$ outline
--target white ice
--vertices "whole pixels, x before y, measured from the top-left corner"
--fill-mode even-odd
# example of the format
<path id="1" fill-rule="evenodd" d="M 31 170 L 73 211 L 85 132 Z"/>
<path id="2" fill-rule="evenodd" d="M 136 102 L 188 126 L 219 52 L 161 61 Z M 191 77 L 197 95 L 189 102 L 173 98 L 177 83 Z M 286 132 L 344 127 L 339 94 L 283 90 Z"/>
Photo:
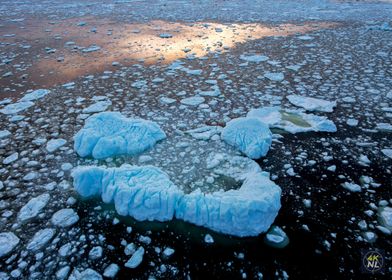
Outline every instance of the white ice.
<path id="1" fill-rule="evenodd" d="M 112 102 L 109 100 L 102 100 L 104 101 L 99 101 L 96 103 L 95 103 L 84 109 L 83 108 L 83 113 L 89 114 L 94 113 L 102 112 L 106 110 L 107 110 L 108 107 L 112 105 Z"/>
<path id="2" fill-rule="evenodd" d="M 30 199 L 28 203 L 22 207 L 18 214 L 18 220 L 21 222 L 25 222 L 36 217 L 47 204 L 48 203 L 50 199 L 50 195 L 46 193 L 45 193 L 38 196 L 31 199 Z"/>
<path id="3" fill-rule="evenodd" d="M 51 153 L 55 151 L 67 143 L 68 142 L 64 139 L 60 139 L 62 138 L 58 139 L 52 139 L 47 142 L 46 146 L 46 150 Z"/>
<path id="4" fill-rule="evenodd" d="M 26 248 L 28 249 L 26 250 L 36 251 L 40 249 L 50 241 L 54 236 L 56 232 L 56 230 L 52 228 L 45 228 L 36 232 L 32 239 L 28 244 Z"/>
<path id="5" fill-rule="evenodd" d="M 310 97 L 306 97 L 297 95 L 288 95 L 287 98 L 289 102 L 296 106 L 301 107 L 308 111 L 330 112 L 333 112 L 333 108 L 336 107 L 336 101 L 329 101 Z"/>
<path id="6" fill-rule="evenodd" d="M 258 55 L 254 54 L 256 55 L 242 55 L 241 54 L 240 59 L 244 60 L 248 62 L 252 62 L 256 63 L 268 61 L 266 60 L 270 59 L 266 56 L 262 55 Z"/>
<path id="7" fill-rule="evenodd" d="M 125 264 L 125 267 L 132 268 L 132 269 L 138 267 L 141 263 L 143 261 L 143 257 L 145 252 L 144 248 L 141 245 L 132 256 Z"/>
<path id="8" fill-rule="evenodd" d="M 0 258 L 7 255 L 12 252 L 13 249 L 18 245 L 20 240 L 14 233 L 10 232 L 4 232 L 0 233 Z"/>
<path id="9" fill-rule="evenodd" d="M 37 89 L 39 90 L 35 90 L 23 96 L 24 97 L 20 99 L 19 102 L 24 101 L 34 101 L 40 99 L 44 97 L 51 92 L 49 91 L 51 90 L 43 89 Z"/>
<path id="10" fill-rule="evenodd" d="M 79 217 L 77 213 L 72 209 L 62 209 L 53 214 L 53 215 L 51 219 L 52 224 L 59 227 L 69 227 L 73 225 L 79 221 Z"/>

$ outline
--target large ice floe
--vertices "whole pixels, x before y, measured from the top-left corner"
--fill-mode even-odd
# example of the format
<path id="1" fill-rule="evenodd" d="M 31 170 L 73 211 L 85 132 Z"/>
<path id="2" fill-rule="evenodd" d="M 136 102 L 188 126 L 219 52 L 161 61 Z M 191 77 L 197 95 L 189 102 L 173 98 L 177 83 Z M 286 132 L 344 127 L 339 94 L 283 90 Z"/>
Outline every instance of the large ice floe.
<path id="1" fill-rule="evenodd" d="M 84 126 L 74 137 L 74 149 L 80 156 L 85 157 L 91 156 L 97 159 L 101 159 L 113 156 L 125 154 L 130 155 L 136 155 L 154 146 L 156 142 L 166 138 L 165 134 L 155 122 L 139 119 L 134 119 L 126 118 L 118 112 L 104 112 L 93 115 L 87 119 Z"/>
<path id="2" fill-rule="evenodd" d="M 261 157 L 266 155 L 271 145 L 272 141 L 272 134 L 268 126 L 263 122 L 257 118 L 238 118 L 230 121 L 223 130 L 221 136 L 224 141 L 230 145 L 233 146 L 242 152 L 250 158 L 257 159 Z"/>
<path id="3" fill-rule="evenodd" d="M 255 236 L 268 230 L 277 215 L 280 208 L 280 201 L 281 189 L 268 178 L 268 173 L 263 173 L 255 161 L 242 157 L 236 157 L 228 159 L 223 155 L 215 155 L 213 164 L 208 167 L 223 175 L 230 176 L 239 181 L 243 181 L 242 185 L 238 190 L 220 191 L 207 194 L 202 193 L 199 189 L 189 194 L 185 194 L 172 182 L 167 174 L 158 168 L 151 166 L 134 166 L 126 165 L 116 168 L 109 168 L 93 166 L 78 167 L 73 171 L 74 187 L 82 197 L 89 197 L 100 195 L 105 203 L 114 203 L 117 212 L 121 215 L 128 215 L 140 221 L 149 220 L 168 221 L 175 217 L 179 219 L 223 233 L 238 236 Z M 240 171 L 235 168 L 227 168 L 228 161 L 234 161 L 243 165 L 245 171 Z"/>
<path id="4" fill-rule="evenodd" d="M 308 111 L 330 112 L 333 112 L 334 107 L 336 107 L 336 101 L 330 101 L 309 97 L 305 97 L 297 95 L 288 95 L 287 98 L 291 104 L 295 105 L 296 106 L 301 107 Z"/>
<path id="5" fill-rule="evenodd" d="M 312 131 L 317 132 L 336 132 L 337 129 L 334 123 L 326 117 L 311 114 L 307 114 L 299 110 L 283 110 L 279 107 L 264 107 L 257 109 L 252 109 L 247 115 L 248 118 L 257 118 L 262 122 L 266 124 L 271 128 L 276 128 L 284 130 L 290 133 L 308 132 Z"/>

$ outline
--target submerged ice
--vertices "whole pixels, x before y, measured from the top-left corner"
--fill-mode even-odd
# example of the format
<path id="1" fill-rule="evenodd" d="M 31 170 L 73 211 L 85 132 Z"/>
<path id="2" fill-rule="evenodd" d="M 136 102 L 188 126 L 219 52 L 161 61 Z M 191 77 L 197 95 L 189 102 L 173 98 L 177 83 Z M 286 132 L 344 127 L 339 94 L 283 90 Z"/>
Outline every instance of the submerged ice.
<path id="1" fill-rule="evenodd" d="M 136 155 L 154 146 L 156 142 L 166 138 L 165 134 L 156 123 L 147 120 L 126 118 L 118 112 L 104 112 L 93 115 L 87 119 L 84 126 L 74 137 L 74 149 L 80 156 L 84 157 L 91 156 L 97 159 L 102 159 L 108 157 L 124 154 L 131 155 Z"/>

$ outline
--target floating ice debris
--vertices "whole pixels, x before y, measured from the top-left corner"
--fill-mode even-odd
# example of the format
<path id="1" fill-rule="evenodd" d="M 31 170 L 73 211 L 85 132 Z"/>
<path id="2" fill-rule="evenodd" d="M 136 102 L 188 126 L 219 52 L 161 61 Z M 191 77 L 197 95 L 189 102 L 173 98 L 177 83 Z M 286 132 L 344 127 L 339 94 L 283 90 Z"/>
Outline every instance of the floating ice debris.
<path id="1" fill-rule="evenodd" d="M 111 264 L 107 267 L 106 267 L 104 271 L 103 276 L 109 278 L 115 278 L 116 276 L 119 271 L 119 266 L 117 264 L 113 263 Z"/>
<path id="2" fill-rule="evenodd" d="M 112 102 L 109 100 L 104 100 L 102 101 L 98 101 L 97 103 L 93 104 L 88 107 L 84 109 L 83 108 L 83 113 L 89 114 L 94 113 L 102 112 L 106 110 L 107 110 L 108 107 L 112 105 Z"/>
<path id="3" fill-rule="evenodd" d="M 56 276 L 57 280 L 62 280 L 66 279 L 70 271 L 70 267 L 69 266 L 65 266 L 61 268 L 56 272 Z M 71 276 L 70 279 L 71 280 L 72 280 Z"/>
<path id="4" fill-rule="evenodd" d="M 312 115 L 314 114 L 306 114 L 298 110 L 288 110 L 284 111 L 279 107 L 263 107 L 265 108 L 253 109 L 247 114 L 247 117 L 258 118 L 263 122 L 267 124 L 272 128 L 278 128 L 294 134 L 294 133 L 314 131 L 317 132 L 336 132 L 336 127 L 334 123 L 326 118 L 327 117 Z"/>
<path id="5" fill-rule="evenodd" d="M 193 97 L 185 98 L 180 101 L 182 104 L 192 106 L 197 106 L 204 102 L 205 101 L 204 97 L 195 96 Z"/>
<path id="6" fill-rule="evenodd" d="M 175 250 L 169 247 L 166 247 L 163 252 L 163 255 L 167 258 L 168 258 L 174 254 Z"/>
<path id="7" fill-rule="evenodd" d="M 94 260 L 100 259 L 102 256 L 103 252 L 103 248 L 100 246 L 96 246 L 92 248 L 89 253 L 89 259 Z"/>
<path id="8" fill-rule="evenodd" d="M 330 112 L 333 112 L 333 108 L 336 107 L 336 101 L 328 101 L 320 99 L 309 97 L 305 97 L 297 95 L 288 95 L 287 98 L 289 102 L 296 106 L 301 107 L 308 111 Z"/>
<path id="9" fill-rule="evenodd" d="M 186 133 L 190 135 L 194 138 L 198 140 L 208 140 L 215 136 L 215 134 L 218 138 L 218 136 L 222 131 L 223 128 L 219 126 L 204 126 L 202 127 L 186 131 Z"/>
<path id="10" fill-rule="evenodd" d="M 266 56 L 262 55 L 242 55 L 241 54 L 240 59 L 244 60 L 248 62 L 252 62 L 256 63 L 268 61 L 266 60 L 270 59 Z"/>
<path id="11" fill-rule="evenodd" d="M 102 276 L 99 273 L 92 269 L 88 268 L 79 274 L 78 277 L 74 280 L 103 280 Z"/>
<path id="12" fill-rule="evenodd" d="M 45 228 L 36 232 L 32 239 L 28 244 L 26 248 L 28 249 L 26 250 L 36 251 L 40 249 L 45 245 L 53 238 L 56 231 L 52 228 Z"/>
<path id="13" fill-rule="evenodd" d="M 62 138 L 58 139 L 52 139 L 47 142 L 46 146 L 46 150 L 51 153 L 55 151 L 67 143 L 68 142 L 64 139 L 60 139 Z"/>
<path id="14" fill-rule="evenodd" d="M 162 97 L 161 99 L 160 97 L 160 102 L 164 104 L 171 104 L 177 101 L 175 100 L 177 99 L 174 99 L 166 97 Z"/>
<path id="15" fill-rule="evenodd" d="M 392 149 L 391 149 L 385 148 L 387 149 L 383 149 L 381 150 L 384 155 L 391 159 L 392 159 Z"/>
<path id="16" fill-rule="evenodd" d="M 51 221 L 53 224 L 54 225 L 60 227 L 67 227 L 71 226 L 79 221 L 79 217 L 77 213 L 72 209 L 62 209 L 53 214 Z"/>
<path id="17" fill-rule="evenodd" d="M 44 97 L 51 92 L 49 91 L 51 90 L 41 89 L 37 89 L 39 90 L 35 90 L 25 95 L 24 96 L 24 97 L 19 100 L 19 102 L 23 101 L 32 101 L 43 98 Z"/>
<path id="18" fill-rule="evenodd" d="M 214 243 L 214 239 L 213 238 L 210 234 L 206 234 L 204 238 L 204 242 L 208 244 L 210 244 Z"/>
<path id="19" fill-rule="evenodd" d="M 50 199 L 50 195 L 46 193 L 44 193 L 34 198 L 30 199 L 28 203 L 22 207 L 18 214 L 18 219 L 20 222 L 24 222 L 31 219 L 36 217 L 47 204 L 48 203 Z"/>
<path id="20" fill-rule="evenodd" d="M 83 53 L 87 53 L 97 51 L 101 49 L 102 48 L 96 45 L 92 45 L 88 47 L 83 49 L 82 50 Z"/>
<path id="21" fill-rule="evenodd" d="M 392 208 L 390 207 L 385 207 L 380 209 L 378 216 L 379 214 L 379 220 L 382 225 L 391 231 L 392 231 Z"/>
<path id="22" fill-rule="evenodd" d="M 145 166 L 141 167 L 135 166 L 124 165 L 119 168 L 110 168 L 106 169 L 101 167 L 80 167 L 74 170 L 73 175 L 75 188 L 81 196 L 86 197 L 97 195 L 101 195 L 102 199 L 105 203 L 110 203 L 114 201 L 115 207 L 117 211 L 120 215 L 129 215 L 140 221 L 149 220 L 167 221 L 172 219 L 174 214 L 175 208 L 179 199 L 184 194 L 170 180 L 168 175 L 156 167 L 150 166 Z"/>
<path id="23" fill-rule="evenodd" d="M 132 269 L 138 267 L 141 263 L 143 261 L 143 257 L 145 252 L 144 248 L 141 245 L 132 256 L 125 264 L 125 267 L 132 268 Z"/>
<path id="24" fill-rule="evenodd" d="M 348 190 L 352 192 L 361 192 L 361 186 L 358 185 L 358 184 L 347 182 L 343 183 L 342 182 L 341 186 Z"/>
<path id="25" fill-rule="evenodd" d="M 166 138 L 165 134 L 155 122 L 139 119 L 130 119 L 125 117 L 118 112 L 105 112 L 93 115 L 87 119 L 84 126 L 74 137 L 74 149 L 80 156 L 84 157 L 91 156 L 98 159 L 124 154 L 135 155 L 153 147 L 157 142 Z"/>
<path id="26" fill-rule="evenodd" d="M 23 101 L 11 104 L 10 104 L 1 109 L 0 112 L 7 115 L 11 114 L 15 114 L 27 109 L 32 106 L 34 105 L 34 103 L 30 101 Z"/>
<path id="27" fill-rule="evenodd" d="M 284 80 L 284 74 L 280 72 L 275 73 L 271 72 L 267 72 L 269 73 L 264 74 L 264 77 L 272 81 L 276 81 L 279 82 Z"/>
<path id="28" fill-rule="evenodd" d="M 303 36 L 298 36 L 298 39 L 306 41 L 311 40 L 313 40 L 313 37 L 306 35 L 301 35 Z"/>
<path id="29" fill-rule="evenodd" d="M 17 152 L 14 153 L 4 159 L 3 162 L 4 165 L 7 165 L 17 160 L 19 156 L 19 153 Z"/>
<path id="30" fill-rule="evenodd" d="M 230 145 L 235 147 L 249 157 L 253 159 L 257 159 L 266 155 L 271 145 L 272 141 L 272 134 L 268 126 L 260 120 L 256 118 L 240 118 L 229 121 L 223 130 L 221 136 L 224 141 Z"/>
<path id="31" fill-rule="evenodd" d="M 7 255 L 11 252 L 12 252 L 14 248 L 18 245 L 20 240 L 14 233 L 10 232 L 3 232 L 1 233 L 0 234 L 0 258 Z"/>
<path id="32" fill-rule="evenodd" d="M 217 85 L 213 85 L 211 89 L 212 90 L 206 91 L 196 90 L 195 92 L 199 95 L 203 96 L 207 96 L 214 97 L 218 96 L 222 93 L 221 92 L 218 86 Z"/>
<path id="33" fill-rule="evenodd" d="M 135 88 L 140 89 L 146 86 L 147 85 L 147 81 L 143 80 L 139 80 L 141 81 L 136 81 L 131 84 L 131 87 Z"/>
<path id="34" fill-rule="evenodd" d="M 380 131 L 391 132 L 392 132 L 392 125 L 388 123 L 379 123 L 376 125 L 376 129 Z"/>
<path id="35" fill-rule="evenodd" d="M 162 38 L 171 38 L 174 36 L 172 34 L 168 33 L 163 33 L 159 34 L 159 37 Z"/>
<path id="36" fill-rule="evenodd" d="M 280 201 L 281 189 L 268 178 L 268 173 L 257 173 L 249 174 L 247 178 L 243 183 L 240 189 L 236 190 L 222 191 L 206 194 L 202 193 L 199 189 L 182 197 L 176 210 L 176 218 L 223 233 L 241 237 L 248 236 L 255 236 L 268 230 L 276 217 L 281 206 Z"/>
<path id="37" fill-rule="evenodd" d="M 0 130 L 0 139 L 6 138 L 10 135 L 12 134 L 7 130 Z"/>
<path id="38" fill-rule="evenodd" d="M 349 118 L 348 120 L 347 118 L 346 124 L 350 126 L 354 126 L 353 127 L 358 125 L 359 121 L 355 119 Z"/>
<path id="39" fill-rule="evenodd" d="M 280 227 L 276 226 L 272 226 L 267 233 L 264 240 L 266 244 L 272 247 L 277 248 L 282 248 L 286 247 L 289 243 L 289 239 L 286 234 Z"/>

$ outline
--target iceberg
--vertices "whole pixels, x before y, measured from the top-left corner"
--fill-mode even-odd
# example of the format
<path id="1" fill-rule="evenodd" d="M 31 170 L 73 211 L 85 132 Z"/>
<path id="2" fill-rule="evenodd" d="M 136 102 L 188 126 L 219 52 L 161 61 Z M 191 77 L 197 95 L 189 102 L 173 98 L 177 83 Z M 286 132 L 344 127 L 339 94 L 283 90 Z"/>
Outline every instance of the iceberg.
<path id="1" fill-rule="evenodd" d="M 249 158 L 256 159 L 266 155 L 271 145 L 272 141 L 272 134 L 269 128 L 265 123 L 260 120 L 256 118 L 238 118 L 230 121 L 222 131 L 221 138 L 228 144 L 235 147 L 249 157 Z"/>
<path id="2" fill-rule="evenodd" d="M 240 237 L 251 236 L 256 236 L 263 232 L 267 231 L 275 219 L 281 206 L 280 201 L 281 189 L 268 178 L 268 173 L 259 172 L 261 173 L 251 173 L 243 183 L 240 189 L 223 192 L 221 191 L 208 194 L 204 194 L 199 189 L 182 197 L 176 210 L 176 218 L 201 226 L 207 227 L 221 233 L 235 235 Z"/>
<path id="3" fill-rule="evenodd" d="M 296 106 L 301 107 L 308 111 L 330 112 L 333 112 L 333 108 L 337 106 L 336 101 L 330 101 L 309 97 L 305 97 L 297 95 L 288 95 L 287 98 L 291 104 L 295 105 Z"/>
<path id="4" fill-rule="evenodd" d="M 77 192 L 83 197 L 101 196 L 104 203 L 114 203 L 117 212 L 121 215 L 129 215 L 139 221 L 171 221 L 173 217 L 223 233 L 239 236 L 255 236 L 267 230 L 273 222 L 280 208 L 281 189 L 269 179 L 269 174 L 254 167 L 248 168 L 246 175 L 238 176 L 238 179 L 244 179 L 241 188 L 237 190 L 222 191 L 206 194 L 198 190 L 186 195 L 170 180 L 169 176 L 158 168 L 151 166 L 139 166 L 123 165 L 117 168 L 109 168 L 94 166 L 77 167 L 72 174 L 74 180 L 73 184 Z M 223 159 L 217 164 L 221 167 L 228 159 Z M 239 161 L 236 156 L 236 162 L 244 165 L 244 161 Z M 248 161 L 252 160 L 244 158 Z"/>
<path id="5" fill-rule="evenodd" d="M 281 129 L 293 134 L 303 132 L 308 132 L 312 131 L 319 132 L 336 132 L 337 128 L 333 122 L 327 118 L 323 116 L 318 116 L 311 114 L 306 114 L 299 110 L 283 110 L 279 107 L 263 107 L 265 108 L 253 109 L 249 113 L 248 111 L 247 117 L 252 118 L 257 118 L 261 121 L 267 124 L 271 128 L 276 128 Z"/>
<path id="6" fill-rule="evenodd" d="M 113 156 L 125 154 L 130 155 L 136 155 L 154 146 L 156 142 L 166 138 L 166 134 L 162 131 L 158 125 L 154 122 L 140 119 L 130 119 L 125 117 L 118 112 L 105 112 L 92 115 L 87 119 L 84 126 L 74 137 L 74 150 L 82 157 L 92 156 L 97 159 L 101 159 Z"/>
<path id="7" fill-rule="evenodd" d="M 183 194 L 169 178 L 169 176 L 158 168 L 151 166 L 137 166 L 123 165 L 118 168 L 106 168 L 94 166 L 80 167 L 76 168 L 72 174 L 74 180 L 73 184 L 78 193 L 83 197 L 90 197 L 98 195 L 102 197 L 103 202 L 108 203 L 114 202 L 115 207 L 118 214 L 125 216 L 129 215 L 139 221 L 151 220 L 166 221 L 170 220 L 174 217 L 175 208 L 179 199 Z"/>

